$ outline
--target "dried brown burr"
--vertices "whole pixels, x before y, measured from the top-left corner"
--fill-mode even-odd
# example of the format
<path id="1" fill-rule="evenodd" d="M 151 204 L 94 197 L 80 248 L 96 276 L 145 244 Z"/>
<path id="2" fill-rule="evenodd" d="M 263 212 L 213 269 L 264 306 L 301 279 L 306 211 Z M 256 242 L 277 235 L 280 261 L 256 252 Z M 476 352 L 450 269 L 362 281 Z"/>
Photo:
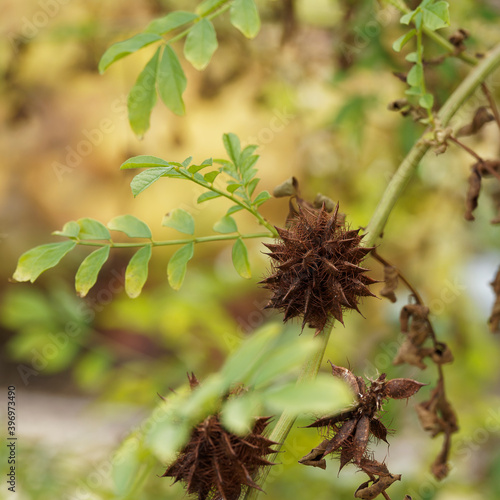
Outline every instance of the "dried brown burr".
<path id="1" fill-rule="evenodd" d="M 265 457 L 276 452 L 271 447 L 277 443 L 266 438 L 263 434 L 269 423 L 271 417 L 257 417 L 250 433 L 244 436 L 239 436 L 228 431 L 223 427 L 217 414 L 208 416 L 205 420 L 193 429 L 189 441 L 179 453 L 176 460 L 168 467 L 162 477 L 171 477 L 175 479 L 174 483 L 180 481 L 184 482 L 188 494 L 195 495 L 198 500 L 237 500 L 240 496 L 243 488 L 249 487 L 261 489 L 255 481 L 261 467 L 272 465 Z M 192 390 L 198 386 L 198 381 L 195 376 L 190 375 L 189 380 Z"/>
<path id="2" fill-rule="evenodd" d="M 272 261 L 271 274 L 260 282 L 274 294 L 267 307 L 276 309 L 284 313 L 284 321 L 297 317 L 303 317 L 302 328 L 307 324 L 316 330 L 316 335 L 325 327 L 331 316 L 343 324 L 343 315 L 346 310 L 353 309 L 359 312 L 358 305 L 360 298 L 364 296 L 376 296 L 366 287 L 376 281 L 364 274 L 368 269 L 360 266 L 361 262 L 373 248 L 359 246 L 364 235 L 359 235 L 359 230 L 349 230 L 338 212 L 339 204 L 330 215 L 323 204 L 318 210 L 299 201 L 298 210 L 294 210 L 288 220 L 288 229 L 276 228 L 281 239 L 275 244 L 266 244 Z"/>

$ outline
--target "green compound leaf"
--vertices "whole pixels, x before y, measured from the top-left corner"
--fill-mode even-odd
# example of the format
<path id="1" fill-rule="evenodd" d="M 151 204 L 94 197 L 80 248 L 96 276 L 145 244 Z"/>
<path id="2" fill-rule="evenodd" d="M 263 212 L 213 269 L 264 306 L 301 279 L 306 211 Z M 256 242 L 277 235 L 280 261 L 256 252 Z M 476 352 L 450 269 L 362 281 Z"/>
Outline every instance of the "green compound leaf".
<path id="1" fill-rule="evenodd" d="M 90 289 L 93 287 L 97 280 L 98 274 L 100 270 L 108 258 L 110 251 L 110 246 L 106 245 L 94 251 L 85 258 L 81 264 L 76 274 L 75 281 L 75 287 L 77 294 L 81 297 L 85 297 Z"/>
<path id="2" fill-rule="evenodd" d="M 21 255 L 18 261 L 16 269 L 13 275 L 14 280 L 20 282 L 28 281 L 33 282 L 37 279 L 39 275 L 49 268 L 56 266 L 63 257 L 76 246 L 76 241 L 66 241 L 62 242 L 41 245 L 31 249 Z"/>
<path id="3" fill-rule="evenodd" d="M 216 232 L 224 234 L 232 233 L 238 231 L 237 225 L 234 219 L 229 215 L 224 215 L 219 221 L 214 224 L 213 229 Z"/>
<path id="4" fill-rule="evenodd" d="M 173 167 L 158 167 L 156 168 L 150 168 L 142 172 L 134 177 L 131 183 L 131 189 L 134 196 L 136 196 L 149 187 L 154 183 L 160 178 L 165 176 L 168 177 L 175 177 L 172 175 L 168 175 L 173 171 L 176 173 Z"/>
<path id="5" fill-rule="evenodd" d="M 101 74 L 112 64 L 122 58 L 141 49 L 146 46 L 157 41 L 162 40 L 162 37 L 156 34 L 150 33 L 140 33 L 129 39 L 116 43 L 108 48 L 103 55 L 99 63 L 98 69 Z"/>
<path id="6" fill-rule="evenodd" d="M 198 203 L 200 203 L 217 198 L 223 195 L 220 194 L 212 191 L 208 191 L 208 192 L 203 193 L 198 197 L 197 202 Z"/>
<path id="7" fill-rule="evenodd" d="M 443 28 L 450 25 L 449 8 L 448 2 L 444 1 L 439 1 L 434 4 L 429 5 L 422 9 L 423 15 L 423 22 L 424 26 L 433 31 Z"/>
<path id="8" fill-rule="evenodd" d="M 75 221 L 69 221 L 64 225 L 62 230 L 60 231 L 56 231 L 52 232 L 52 235 L 63 236 L 71 238 L 75 238 L 78 237 L 80 231 L 80 227 L 78 223 Z"/>
<path id="9" fill-rule="evenodd" d="M 207 67 L 214 52 L 216 51 L 218 44 L 215 30 L 212 23 L 206 19 L 203 18 L 191 28 L 185 42 L 184 49 L 184 54 L 187 60 L 198 70 L 202 70 Z"/>
<path id="10" fill-rule="evenodd" d="M 164 49 L 160 62 L 157 77 L 158 91 L 162 100 L 171 111 L 178 115 L 185 115 L 185 107 L 182 96 L 187 84 L 187 80 L 177 56 L 168 44 Z"/>
<path id="11" fill-rule="evenodd" d="M 183 11 L 175 11 L 161 18 L 156 19 L 151 22 L 144 31 L 146 33 L 151 33 L 161 35 L 166 33 L 192 21 L 198 17 L 197 15 L 191 12 Z"/>
<path id="12" fill-rule="evenodd" d="M 135 83 L 128 96 L 128 116 L 131 127 L 133 131 L 137 136 L 142 137 L 150 126 L 150 116 L 156 102 L 156 80 L 160 49 L 158 49 L 139 75 Z"/>
<path id="13" fill-rule="evenodd" d="M 247 279 L 251 278 L 251 270 L 249 261 L 248 256 L 248 252 L 245 244 L 241 238 L 238 238 L 235 242 L 233 246 L 232 253 L 232 259 L 234 267 L 238 273 L 241 277 Z"/>
<path id="14" fill-rule="evenodd" d="M 186 272 L 187 264 L 194 254 L 194 243 L 192 242 L 185 245 L 175 252 L 175 253 L 169 261 L 167 269 L 168 281 L 170 285 L 174 290 L 178 290 L 181 288 Z"/>
<path id="15" fill-rule="evenodd" d="M 139 296 L 146 281 L 148 276 L 148 265 L 152 252 L 152 245 L 146 245 L 137 251 L 130 260 L 125 273 L 125 291 L 130 298 L 135 298 Z"/>
<path id="16" fill-rule="evenodd" d="M 193 235 L 195 227 L 195 223 L 194 219 L 190 213 L 183 209 L 177 208 L 172 211 L 165 216 L 162 222 L 162 226 L 169 227 L 173 228 L 183 233 Z"/>
<path id="17" fill-rule="evenodd" d="M 401 50 L 407 42 L 411 40 L 416 34 L 416 31 L 417 30 L 413 29 L 404 35 L 400 37 L 394 42 L 392 47 L 394 51 L 398 52 L 402 51 Z"/>
<path id="18" fill-rule="evenodd" d="M 122 215 L 114 218 L 108 223 L 108 227 L 110 230 L 119 231 L 125 233 L 128 237 L 133 238 L 151 238 L 152 236 L 151 231 L 149 227 L 146 223 L 135 217 L 131 215 Z"/>
<path id="19" fill-rule="evenodd" d="M 260 17 L 254 0 L 235 0 L 232 5 L 230 19 L 232 25 L 242 32 L 244 36 L 251 39 L 255 37 L 260 30 Z"/>
<path id="20" fill-rule="evenodd" d="M 94 219 L 90 218 L 82 218 L 77 221 L 80 227 L 79 238 L 85 240 L 109 240 L 111 236 L 107 228 L 100 222 Z"/>

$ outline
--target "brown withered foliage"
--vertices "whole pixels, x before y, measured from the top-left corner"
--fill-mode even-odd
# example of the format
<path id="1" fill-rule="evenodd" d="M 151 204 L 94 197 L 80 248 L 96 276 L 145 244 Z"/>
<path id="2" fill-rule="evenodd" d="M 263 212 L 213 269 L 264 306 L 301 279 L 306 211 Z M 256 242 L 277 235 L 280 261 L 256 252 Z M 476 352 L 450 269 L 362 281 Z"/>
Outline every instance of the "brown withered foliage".
<path id="1" fill-rule="evenodd" d="M 450 449 L 451 439 L 451 435 L 459 430 L 456 414 L 446 397 L 444 390 L 444 384 L 442 378 L 438 383 L 437 387 L 432 391 L 429 399 L 415 406 L 416 411 L 422 427 L 434 437 L 440 434 L 444 434 L 444 439 L 442 447 L 431 467 L 431 471 L 437 479 L 443 479 L 447 475 L 449 470 L 448 463 L 448 457 Z"/>
<path id="2" fill-rule="evenodd" d="M 395 481 L 401 478 L 397 475 L 392 475 L 384 464 L 372 459 L 367 449 L 371 436 L 379 440 L 387 441 L 388 430 L 379 418 L 385 401 L 389 399 L 406 399 L 412 396 L 424 385 L 414 380 L 401 378 L 386 381 L 386 375 L 382 374 L 367 386 L 363 379 L 354 375 L 350 370 L 331 364 L 333 375 L 346 381 L 356 396 L 356 404 L 351 408 L 334 415 L 320 418 L 308 426 L 308 428 L 323 428 L 328 437 L 309 453 L 302 458 L 299 462 L 304 465 L 326 468 L 325 457 L 332 453 L 338 453 L 340 461 L 340 471 L 347 463 L 353 463 L 362 471 L 370 477 L 370 481 L 362 484 L 355 493 L 355 497 L 366 499 L 374 498 L 381 493 Z"/>
<path id="3" fill-rule="evenodd" d="M 388 431 L 378 417 L 383 408 L 384 401 L 388 399 L 405 399 L 410 397 L 418 391 L 424 384 L 410 379 L 395 379 L 387 381 L 384 373 L 375 380 L 371 380 L 368 387 L 362 378 L 355 376 L 349 369 L 332 365 L 333 375 L 346 381 L 356 396 L 357 402 L 353 408 L 341 412 L 335 415 L 318 419 L 307 427 L 324 428 L 327 435 L 333 436 L 324 440 L 308 454 L 302 458 L 299 462 L 304 465 L 326 468 L 326 455 L 333 453 L 339 453 L 341 470 L 347 463 L 352 463 L 369 476 L 369 480 L 361 485 L 355 492 L 355 498 L 372 499 L 381 494 L 394 482 L 400 479 L 401 475 L 394 475 L 389 472 L 386 465 L 375 460 L 371 457 L 367 449 L 371 436 L 387 442 Z"/>
<path id="4" fill-rule="evenodd" d="M 492 333 L 500 333 L 500 266 L 494 279 L 490 284 L 492 287 L 495 294 L 495 302 L 493 306 L 491 315 L 489 319 L 489 326 Z"/>
<path id="5" fill-rule="evenodd" d="M 389 265 L 384 265 L 384 281 L 385 285 L 383 289 L 380 291 L 380 295 L 386 298 L 392 302 L 396 302 L 397 298 L 395 292 L 398 286 L 398 281 L 399 274 L 397 268 Z"/>
<path id="6" fill-rule="evenodd" d="M 393 361 L 393 365 L 399 365 L 405 363 L 413 365 L 423 369 L 427 368 L 422 359 L 432 354 L 433 349 L 422 346 L 430 336 L 431 333 L 428 321 L 429 308 L 418 304 L 408 304 L 403 307 L 400 314 L 400 318 L 401 332 L 406 335 L 405 339 L 401 345 Z"/>
<path id="7" fill-rule="evenodd" d="M 311 205 L 304 203 L 298 198 L 298 210 L 292 208 L 288 229 L 276 228 L 281 239 L 276 243 L 267 245 L 272 262 L 271 274 L 260 282 L 274 294 L 267 306 L 284 312 L 284 322 L 295 317 L 303 317 L 302 328 L 307 324 L 319 333 L 329 321 L 330 315 L 343 324 L 343 314 L 345 310 L 353 309 L 359 312 L 358 304 L 361 297 L 375 295 L 366 287 L 376 281 L 364 274 L 368 269 L 361 267 L 360 263 L 372 249 L 359 246 L 363 236 L 359 235 L 359 230 L 349 230 L 339 215 L 339 205 L 337 204 L 332 214 L 328 213 L 323 202 L 321 209 L 314 209 Z"/>
<path id="8" fill-rule="evenodd" d="M 188 494 L 195 495 L 200 500 L 237 500 L 240 496 L 243 488 L 248 487 L 261 489 L 255 481 L 259 468 L 275 464 L 264 458 L 276 451 L 271 448 L 276 443 L 266 438 L 263 434 L 270 421 L 271 417 L 262 417 L 256 418 L 252 431 L 246 436 L 238 436 L 226 430 L 222 425 L 218 415 L 210 415 L 193 429 L 189 441 L 180 452 L 175 460 L 167 469 L 162 477 L 171 477 L 175 479 L 174 483 L 180 481 L 184 482 Z M 200 384 L 192 373 L 188 376 L 191 389 L 195 388 Z"/>
<path id="9" fill-rule="evenodd" d="M 465 136 L 469 136 L 475 134 L 487 123 L 494 120 L 494 116 L 489 112 L 488 108 L 482 106 L 477 109 L 471 122 L 463 126 L 456 132 L 455 136 L 458 137 Z"/>
<path id="10" fill-rule="evenodd" d="M 471 221 L 475 220 L 475 216 L 471 213 L 477 208 L 478 204 L 478 199 L 480 194 L 481 186 L 481 175 L 477 168 L 472 167 L 470 175 L 468 179 L 468 189 L 466 197 L 466 210 L 464 215 L 465 219 Z"/>

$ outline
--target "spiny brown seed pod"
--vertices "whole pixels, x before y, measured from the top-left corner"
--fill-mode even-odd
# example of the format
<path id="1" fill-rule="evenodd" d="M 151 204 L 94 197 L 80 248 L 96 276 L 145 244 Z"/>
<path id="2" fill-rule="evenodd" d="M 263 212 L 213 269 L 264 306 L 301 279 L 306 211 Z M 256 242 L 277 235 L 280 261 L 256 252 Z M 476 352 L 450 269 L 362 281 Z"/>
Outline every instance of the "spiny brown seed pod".
<path id="1" fill-rule="evenodd" d="M 326 325 L 330 315 L 343 324 L 343 312 L 348 309 L 353 309 L 359 312 L 358 303 L 361 296 L 375 296 L 366 286 L 376 281 L 363 274 L 369 270 L 358 265 L 373 248 L 359 246 L 363 236 L 359 234 L 359 230 L 348 230 L 338 214 L 338 203 L 331 215 L 326 211 L 324 205 L 318 210 L 300 203 L 297 210 L 289 220 L 289 229 L 276 228 L 282 241 L 272 244 L 265 244 L 270 251 L 269 255 L 272 259 L 272 273 L 260 283 L 273 292 L 273 296 L 267 306 L 284 312 L 284 321 L 297 317 L 303 317 L 302 328 L 307 324 L 319 333 Z"/>
<path id="2" fill-rule="evenodd" d="M 198 500 L 237 500 L 240 496 L 242 488 L 246 486 L 261 489 L 254 480 L 260 467 L 274 464 L 263 458 L 275 452 L 271 448 L 275 443 L 262 435 L 268 424 L 271 417 L 259 417 L 256 421 L 250 434 L 242 437 L 227 431 L 223 428 L 217 415 L 213 415 L 208 417 L 193 430 L 189 441 L 180 453 L 175 462 L 167 468 L 162 477 L 173 477 L 176 481 L 185 481 L 187 493 L 197 495 Z"/>

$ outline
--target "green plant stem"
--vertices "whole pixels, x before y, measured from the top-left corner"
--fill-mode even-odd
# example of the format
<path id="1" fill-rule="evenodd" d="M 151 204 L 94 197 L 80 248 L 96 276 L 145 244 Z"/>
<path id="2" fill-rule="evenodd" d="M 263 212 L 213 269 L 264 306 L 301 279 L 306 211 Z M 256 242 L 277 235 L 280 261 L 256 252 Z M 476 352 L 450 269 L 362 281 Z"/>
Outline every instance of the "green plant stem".
<path id="1" fill-rule="evenodd" d="M 250 205 L 248 205 L 227 192 L 214 186 L 213 183 L 209 183 L 197 179 L 192 175 L 188 175 L 177 167 L 174 167 L 176 171 L 187 179 L 205 188 L 217 193 L 236 204 L 242 207 L 242 208 L 250 213 L 258 220 L 259 224 L 263 226 L 270 231 L 273 235 L 273 237 L 278 238 L 279 236 L 274 226 L 265 220 L 263 216 L 259 213 L 257 209 Z"/>
<path id="2" fill-rule="evenodd" d="M 83 240 L 77 240 L 77 245 L 88 246 L 100 246 L 98 247 L 109 246 L 112 248 L 126 248 L 143 247 L 148 245 L 157 246 L 181 245 L 191 243 L 202 243 L 216 241 L 232 240 L 240 238 L 244 239 L 261 238 L 275 238 L 275 233 L 263 233 L 242 234 L 238 233 L 226 235 L 216 235 L 182 239 L 158 241 L 152 241 L 132 243 L 118 243 L 111 241 L 107 242 L 103 242 Z"/>
<path id="3" fill-rule="evenodd" d="M 472 65 L 477 65 L 478 61 L 475 57 L 465 52 L 455 54 L 457 48 L 447 40 L 437 33 L 423 26 L 423 31 L 425 35 L 439 45 L 448 52 L 452 53 L 465 62 Z M 394 7 L 404 14 L 411 12 L 411 9 L 406 5 L 404 1 L 400 0 L 386 0 L 386 2 Z"/>
<path id="4" fill-rule="evenodd" d="M 424 140 L 430 129 L 427 129 L 421 138 L 413 147 L 401 163 L 386 189 L 366 229 L 366 235 L 362 243 L 367 246 L 373 246 L 377 239 L 382 233 L 388 218 L 394 206 L 401 195 L 409 180 L 416 170 L 420 161 L 430 147 L 429 143 Z M 481 84 L 489 74 L 495 70 L 500 63 L 500 44 L 492 49 L 488 55 L 471 71 L 449 98 L 437 114 L 437 121 L 442 127 L 446 127 L 453 116 L 457 111 Z"/>
<path id="5" fill-rule="evenodd" d="M 231 0 L 222 0 L 211 9 L 205 13 L 200 15 L 199 19 L 204 18 L 210 20 L 220 15 L 225 12 L 230 8 L 231 4 Z M 169 45 L 185 37 L 189 32 L 193 28 L 193 24 L 170 39 L 166 40 Z"/>
<path id="6" fill-rule="evenodd" d="M 427 91 L 425 81 L 423 65 L 423 56 L 422 33 L 422 26 L 419 27 L 421 28 L 417 28 L 417 63 L 420 67 L 422 71 L 419 84 L 421 91 L 421 96 L 427 95 Z M 435 123 L 431 108 L 426 106 L 426 109 L 430 125 L 433 129 L 435 127 Z"/>
<path id="7" fill-rule="evenodd" d="M 333 325 L 333 321 L 317 335 L 316 339 L 318 343 L 317 349 L 308 361 L 304 365 L 298 378 L 297 383 L 299 384 L 303 382 L 315 379 L 319 371 L 330 336 Z M 296 415 L 285 411 L 280 417 L 269 437 L 272 440 L 279 443 L 278 449 L 280 449 L 285 441 L 297 417 Z M 248 488 L 243 500 L 252 500 L 257 498 L 260 492 L 259 490 L 252 488 Z M 257 481 L 259 485 L 263 485 L 270 471 L 270 467 L 266 467 L 261 473 Z M 278 453 L 267 458 L 272 462 L 276 459 Z"/>

